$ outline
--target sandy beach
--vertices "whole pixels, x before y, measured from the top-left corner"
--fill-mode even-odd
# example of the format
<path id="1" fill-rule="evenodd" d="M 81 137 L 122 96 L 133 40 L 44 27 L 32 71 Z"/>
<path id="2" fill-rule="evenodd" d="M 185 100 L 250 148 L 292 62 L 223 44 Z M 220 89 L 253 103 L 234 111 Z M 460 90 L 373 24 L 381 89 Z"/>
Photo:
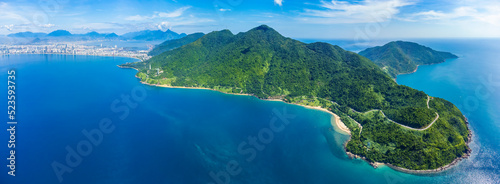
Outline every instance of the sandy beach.
<path id="1" fill-rule="evenodd" d="M 339 133 L 345 133 L 349 135 L 351 135 L 351 133 L 348 127 L 341 121 L 339 116 L 328 110 L 320 107 L 318 105 L 317 107 L 304 105 L 299 104 L 295 104 L 295 105 L 299 105 L 310 109 L 320 110 L 321 111 L 326 112 L 332 115 L 335 120 L 336 121 L 331 121 L 332 128 L 333 127 L 337 127 L 337 128 L 342 131 Z"/>
<path id="2" fill-rule="evenodd" d="M 331 122 L 332 127 L 337 127 L 340 133 L 351 135 L 351 133 L 348 127 L 341 121 L 339 116 L 328 110 L 320 107 L 309 106 L 300 104 L 293 103 L 289 103 L 292 104 L 302 106 L 311 109 L 319 110 L 331 114 L 335 120 Z M 139 81 L 143 84 L 159 87 L 172 88 L 193 89 L 202 89 L 215 91 L 227 94 L 235 95 L 252 96 L 254 96 L 250 94 L 238 93 L 227 93 L 219 91 L 214 89 L 202 87 L 189 87 L 177 86 L 163 85 L 151 84 L 141 81 Z M 274 99 L 270 98 L 268 99 L 263 99 L 261 100 L 272 101 L 280 101 L 286 103 L 287 103 L 280 99 Z M 129 68 L 130 67 L 123 67 L 119 66 L 121 68 Z M 136 69 L 131 67 L 130 68 L 134 69 Z"/>
<path id="3" fill-rule="evenodd" d="M 335 114 L 333 114 L 335 118 L 335 123 L 339 129 L 350 135 L 351 135 L 350 129 L 341 121 L 339 116 Z M 333 124 L 332 122 L 332 126 L 334 126 Z"/>
<path id="4" fill-rule="evenodd" d="M 341 121 L 339 116 L 328 110 L 320 107 L 309 106 L 300 104 L 293 103 L 289 103 L 292 104 L 302 106 L 311 109 L 319 110 L 331 114 L 335 120 L 331 122 L 332 127 L 337 127 L 340 131 L 340 133 L 351 135 L 351 133 L 348 127 Z M 235 95 L 252 96 L 254 96 L 250 94 L 238 93 L 227 93 L 219 91 L 214 89 L 201 87 L 185 87 L 179 86 L 161 85 L 157 85 L 146 83 L 141 81 L 141 83 L 148 85 L 160 87 L 171 88 L 193 89 L 202 89 L 215 91 L 227 94 Z M 271 99 L 263 99 L 261 100 L 272 101 L 278 101 L 282 102 L 287 103 L 280 99 L 275 99 L 269 98 Z"/>
<path id="5" fill-rule="evenodd" d="M 219 92 L 227 94 L 236 95 L 248 96 L 252 96 L 253 95 L 241 93 L 228 93 L 224 92 L 209 88 L 201 87 L 189 87 L 177 86 L 163 85 L 151 84 L 141 81 L 139 81 L 143 84 L 149 85 L 152 86 L 168 88 L 174 88 L 191 89 L 199 89 L 210 90 Z"/>

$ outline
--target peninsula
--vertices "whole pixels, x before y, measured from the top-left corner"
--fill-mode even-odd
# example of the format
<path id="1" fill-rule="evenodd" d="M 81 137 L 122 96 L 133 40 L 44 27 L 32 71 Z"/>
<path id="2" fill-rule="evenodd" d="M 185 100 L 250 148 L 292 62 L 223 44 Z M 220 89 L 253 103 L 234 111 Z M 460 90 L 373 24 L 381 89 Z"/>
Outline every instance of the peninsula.
<path id="1" fill-rule="evenodd" d="M 428 47 L 423 46 L 416 43 L 403 41 L 394 41 L 388 43 L 384 45 L 366 49 L 358 53 L 366 57 L 371 60 L 379 66 L 387 73 L 395 79 L 397 75 L 402 74 L 411 73 L 416 71 L 419 65 L 428 65 L 432 64 L 441 63 L 448 59 L 458 58 L 453 54 L 448 52 L 444 52 L 436 51 Z"/>
<path id="2" fill-rule="evenodd" d="M 443 99 L 429 96 L 423 92 L 396 83 L 391 77 L 372 61 L 354 52 L 346 51 L 338 46 L 320 42 L 308 44 L 283 36 L 269 26 L 263 25 L 242 33 L 234 34 L 227 30 L 211 32 L 188 44 L 159 54 L 144 62 L 128 63 L 120 66 L 138 69 L 137 77 L 146 84 L 170 87 L 187 87 L 211 89 L 227 93 L 252 95 L 262 99 L 276 99 L 291 103 L 323 108 L 337 115 L 341 121 L 350 130 L 351 138 L 345 147 L 347 152 L 365 158 L 367 161 L 385 163 L 406 171 L 433 171 L 454 162 L 470 152 L 468 145 L 470 134 L 465 118 L 457 107 Z"/>

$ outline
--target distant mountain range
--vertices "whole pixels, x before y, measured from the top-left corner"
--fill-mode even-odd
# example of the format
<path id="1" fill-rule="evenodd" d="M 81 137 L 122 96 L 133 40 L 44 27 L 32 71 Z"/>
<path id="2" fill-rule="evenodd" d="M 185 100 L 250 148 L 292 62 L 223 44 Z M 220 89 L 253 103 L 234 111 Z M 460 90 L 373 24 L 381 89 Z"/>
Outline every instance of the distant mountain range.
<path id="1" fill-rule="evenodd" d="M 47 35 L 46 33 L 41 33 L 25 32 L 21 32 L 17 33 L 9 34 L 8 37 L 43 37 Z"/>
<path id="2" fill-rule="evenodd" d="M 57 30 L 55 31 L 54 31 L 48 34 L 47 36 L 59 37 L 62 36 L 73 36 L 69 31 L 63 30 Z"/>
<path id="3" fill-rule="evenodd" d="M 84 34 L 73 34 L 66 30 L 57 30 L 47 34 L 38 32 L 23 32 L 15 33 L 7 35 L 8 37 L 17 38 L 24 38 L 36 40 L 37 42 L 50 40 L 67 41 L 79 41 L 99 39 L 112 40 L 132 40 L 155 41 L 162 41 L 167 40 L 178 39 L 186 36 L 185 32 L 180 34 L 170 30 L 165 31 L 157 30 L 146 30 L 135 32 L 131 32 L 124 34 L 120 36 L 114 33 L 99 33 L 94 31 Z"/>
<path id="4" fill-rule="evenodd" d="M 168 30 L 164 32 L 160 30 L 142 30 L 144 31 L 133 32 L 127 33 L 121 36 L 128 39 L 137 40 L 144 40 L 148 41 L 161 40 L 169 40 L 181 38 L 187 35 L 185 33 L 179 34 L 170 30 Z"/>

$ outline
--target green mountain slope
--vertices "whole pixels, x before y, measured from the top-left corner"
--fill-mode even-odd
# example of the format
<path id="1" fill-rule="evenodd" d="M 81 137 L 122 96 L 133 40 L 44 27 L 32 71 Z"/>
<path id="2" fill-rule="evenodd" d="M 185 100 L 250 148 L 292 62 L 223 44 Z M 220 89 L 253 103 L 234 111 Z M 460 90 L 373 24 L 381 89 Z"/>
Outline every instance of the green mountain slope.
<path id="1" fill-rule="evenodd" d="M 133 67 L 139 70 L 137 76 L 145 83 L 162 85 L 196 87 L 204 87 L 230 93 L 241 93 L 252 94 L 260 98 L 279 98 L 292 103 L 319 105 L 332 111 L 340 116 L 342 120 L 352 131 L 352 137 L 347 146 L 347 151 L 364 156 L 371 161 L 385 162 L 411 169 L 433 169 L 449 163 L 467 151 L 468 130 L 463 116 L 454 105 L 441 99 L 433 99 L 427 109 L 427 95 L 423 92 L 396 83 L 376 65 L 368 59 L 353 52 L 346 51 L 339 47 L 325 43 L 316 43 L 306 44 L 283 36 L 270 27 L 263 25 L 246 32 L 235 35 L 227 30 L 212 32 L 191 43 L 176 49 L 167 51 L 144 62 L 125 64 L 124 67 Z M 421 131 L 403 127 L 384 117 L 381 113 L 403 125 L 418 128 L 426 127 L 433 121 L 436 112 L 441 116 L 430 128 Z"/>
<path id="2" fill-rule="evenodd" d="M 172 40 L 168 40 L 162 43 L 157 46 L 152 50 L 147 55 L 154 56 L 158 55 L 166 51 L 174 49 L 193 42 L 205 35 L 204 33 L 195 33 L 191 34 L 181 38 Z"/>
<path id="3" fill-rule="evenodd" d="M 397 41 L 388 43 L 383 46 L 379 46 L 367 49 L 359 52 L 359 54 L 366 57 L 371 60 L 379 66 L 385 71 L 395 78 L 399 74 L 410 73 L 416 70 L 418 65 L 425 65 L 439 63 L 443 62 L 447 59 L 457 58 L 457 56 L 452 54 L 448 52 L 444 52 L 436 51 L 428 47 L 423 46 L 412 42 Z"/>

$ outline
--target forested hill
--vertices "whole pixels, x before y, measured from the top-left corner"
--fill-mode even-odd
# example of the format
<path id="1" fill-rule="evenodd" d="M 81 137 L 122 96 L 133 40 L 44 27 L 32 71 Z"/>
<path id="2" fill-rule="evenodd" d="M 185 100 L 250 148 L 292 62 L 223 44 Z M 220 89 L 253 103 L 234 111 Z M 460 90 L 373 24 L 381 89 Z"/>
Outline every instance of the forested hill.
<path id="1" fill-rule="evenodd" d="M 159 78 L 173 79 L 170 85 L 177 86 L 211 87 L 218 86 L 230 87 L 236 90 L 241 89 L 243 93 L 249 93 L 262 98 L 305 95 L 327 97 L 340 103 L 348 104 L 358 110 L 368 110 L 374 108 L 379 108 L 385 105 L 379 98 L 372 98 L 380 95 L 380 91 L 385 91 L 390 87 L 399 86 L 369 60 L 355 53 L 343 50 L 342 48 L 325 43 L 318 43 L 306 44 L 283 36 L 270 27 L 263 25 L 246 32 L 234 35 L 228 30 L 219 31 L 210 33 L 190 44 L 186 45 L 181 48 L 165 52 L 152 58 L 148 62 L 154 68 L 159 67 L 164 71 Z M 427 96 L 423 93 L 419 96 L 423 99 Z"/>
<path id="2" fill-rule="evenodd" d="M 205 35 L 204 33 L 194 33 L 178 39 L 168 40 L 158 45 L 152 50 L 147 55 L 154 56 L 158 55 L 166 51 L 174 49 L 193 42 Z"/>
<path id="3" fill-rule="evenodd" d="M 418 65 L 423 65 L 439 63 L 443 62 L 447 59 L 457 58 L 457 56 L 448 52 L 444 52 L 436 51 L 428 47 L 423 46 L 416 43 L 411 42 L 399 41 L 396 41 L 385 44 L 384 46 L 379 46 L 367 49 L 359 52 L 359 54 L 366 57 L 371 60 L 379 66 L 394 78 L 399 74 L 409 73 L 415 71 Z"/>
<path id="4" fill-rule="evenodd" d="M 193 42 L 178 48 L 164 52 L 145 62 L 131 63 L 122 66 L 139 69 L 137 76 L 145 83 L 162 85 L 212 88 L 223 92 L 252 94 L 260 98 L 278 98 L 295 103 L 322 102 L 314 105 L 320 105 L 337 113 L 354 133 L 347 149 L 356 154 L 365 156 L 370 160 L 385 162 L 411 169 L 426 169 L 438 167 L 451 162 L 467 150 L 466 144 L 468 132 L 464 117 L 454 105 L 441 99 L 431 100 L 431 107 L 427 109 L 427 95 L 423 92 L 396 83 L 373 62 L 362 56 L 333 45 L 319 42 L 307 44 L 283 36 L 270 27 L 263 25 L 243 33 L 233 34 L 228 30 L 217 31 L 207 34 Z M 438 112 L 440 116 L 436 123 L 430 128 L 424 131 L 412 131 L 379 116 L 373 116 L 374 112 L 362 113 L 374 109 L 381 109 L 387 117 L 410 127 L 421 128 L 429 125 Z M 362 132 L 352 119 L 356 120 L 363 127 Z M 365 149 L 375 144 L 377 148 Z"/>

